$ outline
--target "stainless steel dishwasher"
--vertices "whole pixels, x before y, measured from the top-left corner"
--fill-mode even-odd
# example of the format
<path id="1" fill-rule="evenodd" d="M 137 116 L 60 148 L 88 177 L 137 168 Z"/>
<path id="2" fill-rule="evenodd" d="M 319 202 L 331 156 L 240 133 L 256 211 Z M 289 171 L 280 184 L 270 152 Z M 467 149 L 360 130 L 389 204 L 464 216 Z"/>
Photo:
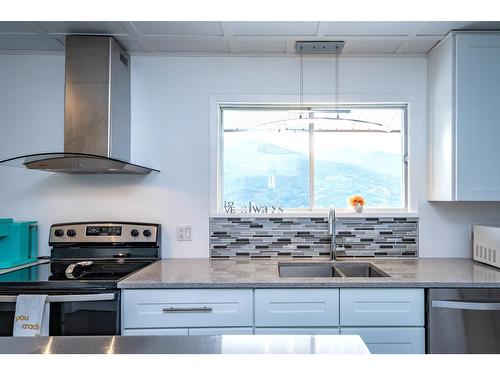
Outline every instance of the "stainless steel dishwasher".
<path id="1" fill-rule="evenodd" d="M 445 353 L 459 354 L 464 353 L 500 353 L 500 289 L 430 289 L 427 296 L 427 305 L 428 311 L 427 322 L 428 326 L 427 341 L 427 352 L 432 354 Z"/>

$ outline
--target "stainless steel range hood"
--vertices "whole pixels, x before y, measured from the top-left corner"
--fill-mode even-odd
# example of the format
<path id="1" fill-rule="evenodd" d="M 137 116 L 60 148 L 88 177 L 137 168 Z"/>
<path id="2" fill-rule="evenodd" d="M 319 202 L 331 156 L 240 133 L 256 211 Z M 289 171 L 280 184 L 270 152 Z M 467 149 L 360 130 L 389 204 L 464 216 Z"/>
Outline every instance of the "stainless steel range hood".
<path id="1" fill-rule="evenodd" d="M 31 169 L 62 173 L 81 174 L 108 173 L 135 174 L 146 174 L 157 170 L 130 163 L 130 107 L 130 58 L 124 50 L 113 38 L 105 36 L 75 36 L 66 36 L 65 69 L 64 140 L 64 152 L 43 153 L 26 155 L 0 161 L 0 165 L 23 167 Z"/>

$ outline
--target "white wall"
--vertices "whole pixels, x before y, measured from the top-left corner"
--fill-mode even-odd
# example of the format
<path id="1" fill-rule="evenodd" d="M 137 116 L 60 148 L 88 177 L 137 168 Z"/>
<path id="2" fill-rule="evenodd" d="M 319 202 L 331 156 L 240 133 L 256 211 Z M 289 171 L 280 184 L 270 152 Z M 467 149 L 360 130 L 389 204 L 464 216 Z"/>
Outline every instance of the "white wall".
<path id="1" fill-rule="evenodd" d="M 161 57 L 135 56 L 132 62 L 132 161 L 158 168 L 162 173 L 145 176 L 70 176 L 10 168 L 0 168 L 0 217 L 39 220 L 41 253 L 48 254 L 46 242 L 50 223 L 79 220 L 138 220 L 160 222 L 163 226 L 163 257 L 208 257 L 208 222 L 210 198 L 209 154 L 210 96 L 225 97 L 248 95 L 296 95 L 298 91 L 298 59 L 283 57 Z M 470 250 L 469 233 L 471 223 L 500 222 L 500 204 L 429 203 L 425 200 L 426 178 L 426 63 L 424 58 L 348 58 L 342 60 L 342 93 L 345 99 L 374 101 L 395 100 L 409 101 L 410 163 L 410 184 L 411 208 L 419 211 L 421 219 L 420 254 L 427 257 L 468 257 Z M 0 55 L 0 158 L 35 152 L 63 150 L 64 57 L 59 55 L 35 56 Z M 305 63 L 304 87 L 307 95 L 329 95 L 331 91 L 331 63 L 324 59 L 307 59 Z M 175 227 L 181 224 L 193 225 L 194 240 L 190 242 L 176 242 Z"/>

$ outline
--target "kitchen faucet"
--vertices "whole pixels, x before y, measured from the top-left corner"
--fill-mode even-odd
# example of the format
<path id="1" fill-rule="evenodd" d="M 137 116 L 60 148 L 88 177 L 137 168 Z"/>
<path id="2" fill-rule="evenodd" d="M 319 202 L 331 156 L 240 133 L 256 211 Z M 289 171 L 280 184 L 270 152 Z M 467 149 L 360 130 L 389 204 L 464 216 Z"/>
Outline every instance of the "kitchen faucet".
<path id="1" fill-rule="evenodd" d="M 333 261 L 337 260 L 336 247 L 336 215 L 335 208 L 330 208 L 328 216 L 328 233 L 331 237 L 330 250 L 330 261 Z"/>

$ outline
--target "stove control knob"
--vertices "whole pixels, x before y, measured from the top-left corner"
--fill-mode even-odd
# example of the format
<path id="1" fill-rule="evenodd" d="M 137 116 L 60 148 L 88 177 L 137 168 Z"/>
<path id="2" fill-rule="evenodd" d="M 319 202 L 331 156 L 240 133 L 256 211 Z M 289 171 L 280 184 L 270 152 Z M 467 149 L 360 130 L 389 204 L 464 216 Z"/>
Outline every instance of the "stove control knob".
<path id="1" fill-rule="evenodd" d="M 57 229 L 54 231 L 54 235 L 58 237 L 62 237 L 64 235 L 64 231 L 61 229 Z"/>
<path id="2" fill-rule="evenodd" d="M 151 231 L 147 229 L 143 231 L 143 235 L 146 237 L 150 237 L 151 235 Z"/>
<path id="3" fill-rule="evenodd" d="M 66 236 L 73 237 L 76 235 L 76 231 L 73 229 L 68 229 L 66 233 L 68 235 Z"/>
<path id="4" fill-rule="evenodd" d="M 136 237 L 139 235 L 139 231 L 137 229 L 133 229 L 131 232 L 131 236 Z"/>

